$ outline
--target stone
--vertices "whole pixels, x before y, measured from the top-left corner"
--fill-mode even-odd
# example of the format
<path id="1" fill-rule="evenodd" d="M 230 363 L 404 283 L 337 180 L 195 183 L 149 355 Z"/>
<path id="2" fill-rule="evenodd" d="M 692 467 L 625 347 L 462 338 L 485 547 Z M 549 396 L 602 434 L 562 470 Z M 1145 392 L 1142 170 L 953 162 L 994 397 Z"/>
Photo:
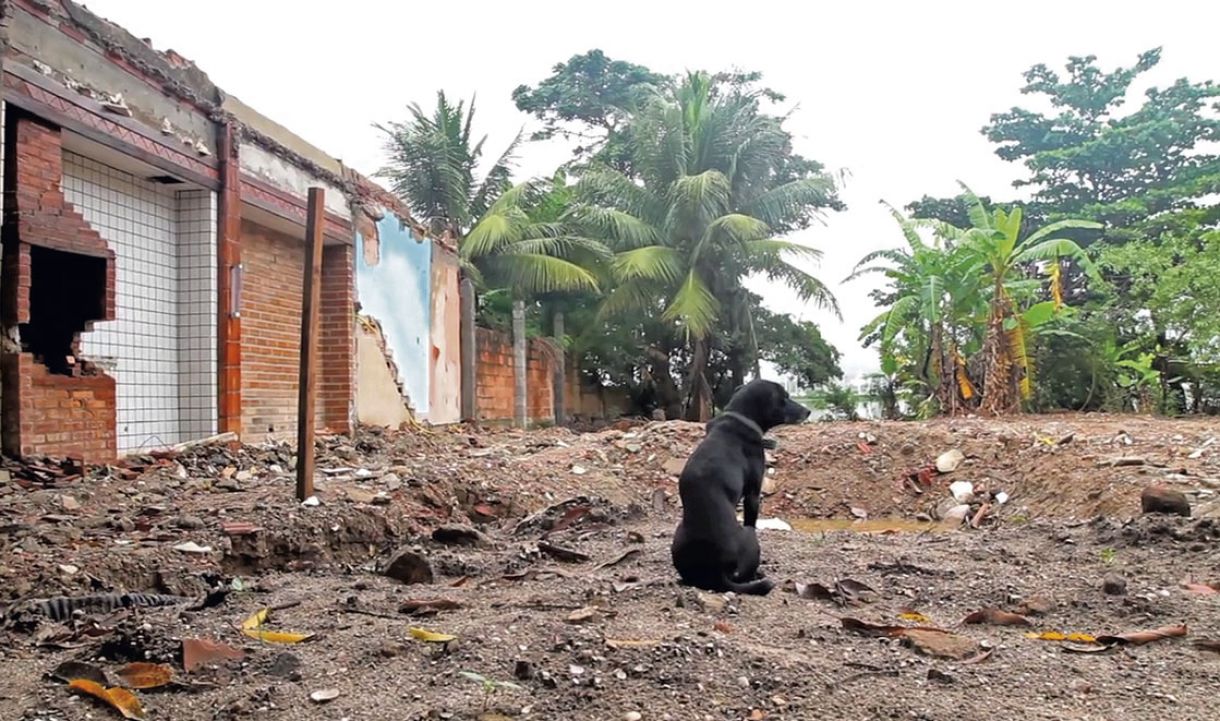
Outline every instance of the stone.
<path id="1" fill-rule="evenodd" d="M 189 515 L 185 515 L 178 518 L 176 524 L 178 528 L 186 530 L 197 530 L 205 527 L 205 523 L 200 517 Z"/>
<path id="2" fill-rule="evenodd" d="M 459 524 L 451 524 L 438 527 L 432 531 L 432 539 L 439 543 L 450 545 L 456 545 L 486 547 L 491 545 L 491 540 L 483 533 L 472 527 Z"/>
<path id="3" fill-rule="evenodd" d="M 943 473 L 950 473 L 956 470 L 964 462 L 965 458 L 964 453 L 958 449 L 951 449 L 938 456 L 935 463 L 938 472 Z"/>
<path id="4" fill-rule="evenodd" d="M 923 629 L 911 628 L 904 631 L 903 635 L 910 645 L 919 652 L 929 656 L 959 660 L 963 660 L 973 656 L 979 651 L 979 644 L 974 639 L 959 635 L 932 629 Z"/>
<path id="5" fill-rule="evenodd" d="M 60 507 L 66 511 L 76 511 L 81 509 L 81 504 L 74 496 L 68 495 L 63 495 L 59 497 Z"/>
<path id="6" fill-rule="evenodd" d="M 426 557 L 417 551 L 407 548 L 396 552 L 384 569 L 382 573 L 386 576 L 405 584 L 431 584 L 434 580 L 434 574 L 430 563 Z"/>
<path id="7" fill-rule="evenodd" d="M 387 640 L 382 642 L 379 648 L 379 653 L 382 657 L 389 658 L 400 656 L 406 651 L 405 645 L 399 642 L 391 640 Z"/>
<path id="8" fill-rule="evenodd" d="M 1106 595 L 1119 596 L 1127 595 L 1127 580 L 1118 574 L 1109 574 L 1103 579 L 1102 590 Z"/>
<path id="9" fill-rule="evenodd" d="M 401 489 L 403 484 L 399 476 L 395 473 L 392 472 L 385 475 L 380 479 L 382 484 L 387 491 L 396 491 Z"/>
<path id="10" fill-rule="evenodd" d="M 267 673 L 274 676 L 291 680 L 296 680 L 301 678 L 300 670 L 302 663 L 299 657 L 291 653 L 284 652 L 275 657 L 268 669 Z"/>
<path id="11" fill-rule="evenodd" d="M 1165 514 L 1191 517 L 1191 509 L 1189 501 L 1184 493 L 1160 485 L 1147 487 L 1141 495 L 1141 509 L 1146 514 Z"/>
<path id="12" fill-rule="evenodd" d="M 663 469 L 665 473 L 673 476 L 677 476 L 681 474 L 685 467 L 687 460 L 686 458 L 670 458 L 663 462 Z"/>

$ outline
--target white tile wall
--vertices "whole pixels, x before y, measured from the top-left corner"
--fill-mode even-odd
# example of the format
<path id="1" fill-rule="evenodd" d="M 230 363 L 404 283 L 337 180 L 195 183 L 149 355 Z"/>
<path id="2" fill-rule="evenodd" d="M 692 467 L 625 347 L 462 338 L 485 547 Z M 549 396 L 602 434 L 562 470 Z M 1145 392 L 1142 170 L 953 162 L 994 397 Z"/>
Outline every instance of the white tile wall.
<path id="1" fill-rule="evenodd" d="M 65 151 L 63 187 L 67 199 L 110 244 L 116 255 L 116 320 L 97 323 L 94 330 L 82 336 L 82 354 L 109 369 L 117 384 L 118 451 L 124 452 L 157 447 L 214 433 L 216 421 L 215 369 L 216 362 L 215 194 L 205 190 L 178 191 Z"/>

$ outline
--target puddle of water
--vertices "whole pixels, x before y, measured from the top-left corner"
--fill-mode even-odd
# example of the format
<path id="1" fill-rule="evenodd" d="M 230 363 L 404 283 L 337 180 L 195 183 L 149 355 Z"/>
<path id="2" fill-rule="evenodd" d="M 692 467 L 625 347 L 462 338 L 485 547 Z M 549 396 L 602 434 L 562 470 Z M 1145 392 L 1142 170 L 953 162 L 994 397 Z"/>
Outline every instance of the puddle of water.
<path id="1" fill-rule="evenodd" d="M 856 533 L 902 533 L 949 532 L 960 526 L 960 522 L 951 525 L 938 522 L 930 522 L 899 518 L 857 519 L 825 519 L 799 518 L 788 520 L 794 530 L 809 533 L 845 531 Z"/>

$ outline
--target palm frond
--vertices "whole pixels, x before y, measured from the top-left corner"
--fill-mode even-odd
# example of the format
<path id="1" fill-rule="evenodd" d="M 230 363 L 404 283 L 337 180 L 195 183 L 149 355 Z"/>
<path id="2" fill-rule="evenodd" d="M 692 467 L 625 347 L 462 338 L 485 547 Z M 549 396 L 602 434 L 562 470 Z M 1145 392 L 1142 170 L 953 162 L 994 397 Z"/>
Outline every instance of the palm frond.
<path id="1" fill-rule="evenodd" d="M 705 338 L 712 330 L 718 315 L 720 303 L 697 272 L 692 269 L 685 279 L 662 316 L 663 320 L 680 321 L 695 338 Z"/>
<path id="2" fill-rule="evenodd" d="M 968 217 L 972 225 L 976 228 L 989 230 L 993 228 L 991 220 L 987 213 L 986 209 L 981 200 L 963 181 L 957 181 L 962 191 L 962 195 L 967 202 L 967 209 Z"/>
<path id="3" fill-rule="evenodd" d="M 684 265 L 681 253 L 674 249 L 655 245 L 621 252 L 615 255 L 613 265 L 615 276 L 623 280 L 647 280 L 674 283 L 682 276 Z"/>
<path id="4" fill-rule="evenodd" d="M 782 227 L 792 222 L 807 210 L 827 205 L 836 188 L 834 180 L 826 175 L 792 181 L 765 191 L 749 202 L 743 212 L 762 221 L 772 227 Z"/>
<path id="5" fill-rule="evenodd" d="M 513 253 L 509 255 L 494 256 L 488 259 L 489 274 L 502 279 L 517 293 L 530 295 L 557 292 L 582 291 L 598 291 L 599 285 L 596 276 L 586 268 L 565 259 L 541 254 L 523 253 Z"/>
<path id="6" fill-rule="evenodd" d="M 617 248 L 634 248 L 648 246 L 658 243 L 660 239 L 657 229 L 630 213 L 617 208 L 582 204 L 573 207 L 565 214 L 565 222 L 579 229 L 583 234 L 601 239 L 609 246 Z"/>

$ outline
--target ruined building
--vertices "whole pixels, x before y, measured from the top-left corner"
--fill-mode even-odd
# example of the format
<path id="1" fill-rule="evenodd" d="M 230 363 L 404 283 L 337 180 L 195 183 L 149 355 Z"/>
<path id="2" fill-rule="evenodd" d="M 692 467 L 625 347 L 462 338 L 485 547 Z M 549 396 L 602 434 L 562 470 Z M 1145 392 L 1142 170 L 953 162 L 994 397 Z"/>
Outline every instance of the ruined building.
<path id="1" fill-rule="evenodd" d="M 360 396 L 371 419 L 393 425 L 411 414 L 437 423 L 457 421 L 459 413 L 458 267 L 452 246 L 428 236 L 391 194 L 215 86 L 197 66 L 171 51 L 162 52 L 83 7 L 67 0 L 0 0 L 2 65 L 3 217 L 0 268 L 0 356 L 4 451 L 11 454 L 70 456 L 101 463 L 123 454 L 230 431 L 247 441 L 294 435 L 307 188 L 326 189 L 317 426 L 345 432 L 355 421 Z M 381 322 L 357 319 L 360 307 Z"/>

